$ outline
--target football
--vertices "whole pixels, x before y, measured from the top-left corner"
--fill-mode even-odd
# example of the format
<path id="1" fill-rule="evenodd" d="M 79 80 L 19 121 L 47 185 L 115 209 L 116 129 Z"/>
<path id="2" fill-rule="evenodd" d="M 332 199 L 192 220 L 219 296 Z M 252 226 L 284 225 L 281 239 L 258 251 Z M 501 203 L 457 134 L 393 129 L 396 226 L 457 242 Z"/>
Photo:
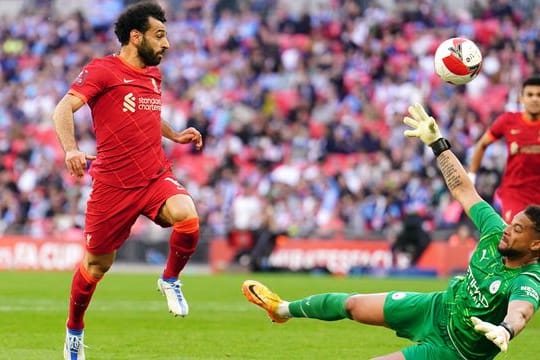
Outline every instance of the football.
<path id="1" fill-rule="evenodd" d="M 456 85 L 462 85 L 467 83 L 477 77 L 480 72 L 483 60 L 481 52 L 477 45 L 469 39 L 458 37 L 445 40 L 437 47 L 434 58 L 434 63 L 435 71 L 442 80 L 448 83 Z"/>

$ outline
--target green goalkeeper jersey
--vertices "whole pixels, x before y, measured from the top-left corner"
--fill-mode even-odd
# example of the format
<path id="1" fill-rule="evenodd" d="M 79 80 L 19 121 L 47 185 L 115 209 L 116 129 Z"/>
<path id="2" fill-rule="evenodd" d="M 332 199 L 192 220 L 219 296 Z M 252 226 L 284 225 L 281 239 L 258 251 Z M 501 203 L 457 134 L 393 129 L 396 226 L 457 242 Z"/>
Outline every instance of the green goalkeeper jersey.
<path id="1" fill-rule="evenodd" d="M 502 257 L 497 248 L 506 225 L 501 217 L 485 202 L 479 202 L 470 209 L 470 217 L 481 234 L 477 248 L 472 255 L 466 275 L 453 278 L 447 290 L 447 306 L 450 316 L 447 328 L 450 338 L 455 347 L 461 352 L 464 358 L 492 358 L 501 350 L 481 334 L 474 331 L 470 317 L 475 316 L 485 321 L 498 325 L 506 315 L 509 301 L 516 300 L 523 300 L 532 303 L 536 312 L 539 304 L 540 282 L 540 267 L 537 263 L 514 269 L 508 268 L 504 265 Z"/>

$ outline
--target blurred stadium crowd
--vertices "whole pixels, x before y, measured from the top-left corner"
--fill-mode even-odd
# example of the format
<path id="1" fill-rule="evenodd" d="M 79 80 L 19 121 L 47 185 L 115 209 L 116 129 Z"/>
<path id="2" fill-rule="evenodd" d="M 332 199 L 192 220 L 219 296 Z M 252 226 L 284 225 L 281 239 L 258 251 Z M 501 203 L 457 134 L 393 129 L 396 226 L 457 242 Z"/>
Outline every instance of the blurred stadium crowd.
<path id="1" fill-rule="evenodd" d="M 508 0 L 449 2 L 430 0 L 403 1 L 319 0 L 315 1 L 229 0 L 159 1 L 168 11 L 167 27 L 171 48 L 161 66 L 163 74 L 163 118 L 178 129 L 194 125 L 204 134 L 205 146 L 201 153 L 185 146 L 163 143 L 178 175 L 195 199 L 207 234 L 221 237 L 236 229 L 263 229 L 298 237 L 344 236 L 356 239 L 396 228 L 409 213 L 422 215 L 431 229 L 457 227 L 462 215 L 458 206 L 450 200 L 436 167 L 426 165 L 433 156 L 415 141 L 404 139 L 401 119 L 409 103 L 423 102 L 437 115 L 442 130 L 454 146 L 457 155 L 466 160 L 470 147 L 496 115 L 505 110 L 516 110 L 521 81 L 540 70 L 540 9 L 533 2 Z M 50 118 L 57 101 L 63 96 L 83 66 L 93 57 L 114 53 L 120 48 L 110 26 L 127 1 L 99 0 L 88 10 L 66 13 L 55 11 L 51 1 L 29 1 L 15 17 L 0 17 L 0 234 L 14 234 L 78 236 L 84 224 L 85 201 L 88 196 L 90 177 L 77 182 L 66 173 Z M 467 86 L 457 87 L 442 83 L 433 73 L 432 57 L 438 42 L 456 35 L 465 36 L 479 43 L 485 58 L 481 75 Z M 503 144 L 490 147 L 477 183 L 482 195 L 490 202 L 506 156 Z M 86 107 L 76 114 L 78 145 L 88 153 L 95 154 L 91 116 Z M 143 218 L 134 229 L 135 235 L 153 231 Z"/>

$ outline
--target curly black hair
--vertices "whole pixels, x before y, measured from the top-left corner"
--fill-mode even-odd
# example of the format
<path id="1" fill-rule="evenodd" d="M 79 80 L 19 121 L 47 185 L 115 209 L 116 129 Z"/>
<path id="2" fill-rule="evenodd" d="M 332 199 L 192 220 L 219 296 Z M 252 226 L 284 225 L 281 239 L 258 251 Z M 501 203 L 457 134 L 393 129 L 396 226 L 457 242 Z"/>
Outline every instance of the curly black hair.
<path id="1" fill-rule="evenodd" d="M 164 12 L 160 5 L 152 2 L 142 2 L 130 6 L 120 15 L 115 25 L 114 31 L 119 41 L 122 45 L 126 45 L 129 41 L 130 33 L 134 28 L 144 34 L 149 28 L 149 17 L 152 17 L 164 23 L 166 20 Z"/>
<path id="2" fill-rule="evenodd" d="M 540 233 L 540 206 L 538 205 L 531 205 L 527 206 L 524 212 L 525 214 L 533 224 L 535 230 L 539 235 Z"/>
<path id="3" fill-rule="evenodd" d="M 522 85 L 522 89 L 523 89 L 527 86 L 540 86 L 540 76 L 536 75 L 535 75 L 525 80 Z"/>

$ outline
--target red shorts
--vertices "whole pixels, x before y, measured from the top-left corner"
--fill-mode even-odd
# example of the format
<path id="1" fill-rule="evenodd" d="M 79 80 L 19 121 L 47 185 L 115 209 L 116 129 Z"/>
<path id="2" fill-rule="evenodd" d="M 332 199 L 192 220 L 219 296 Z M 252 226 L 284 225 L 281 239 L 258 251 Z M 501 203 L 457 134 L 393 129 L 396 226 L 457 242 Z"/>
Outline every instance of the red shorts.
<path id="1" fill-rule="evenodd" d="M 93 254 L 109 254 L 120 248 L 130 235 L 131 229 L 139 215 L 143 215 L 164 227 L 171 226 L 166 224 L 159 224 L 156 220 L 160 209 L 167 199 L 175 195 L 182 194 L 189 195 L 186 189 L 178 183 L 171 171 L 167 170 L 160 177 L 155 179 L 145 187 L 133 188 L 120 188 L 111 186 L 98 181 L 94 181 L 89 199 L 87 203 L 85 232 L 86 246 L 87 251 Z"/>
<path id="2" fill-rule="evenodd" d="M 520 189 L 520 191 L 512 191 L 508 190 L 500 191 L 500 190 L 496 193 L 497 197 L 496 198 L 500 201 L 501 207 L 501 214 L 506 223 L 510 224 L 514 216 L 518 213 L 524 210 L 529 205 L 538 204 L 540 200 L 538 194 L 539 194 L 536 190 Z"/>
<path id="3" fill-rule="evenodd" d="M 528 204 L 522 201 L 518 198 L 505 198 L 507 199 L 502 199 L 501 204 L 501 214 L 504 220 L 507 224 L 511 223 L 514 216 L 521 211 L 525 209 Z"/>

